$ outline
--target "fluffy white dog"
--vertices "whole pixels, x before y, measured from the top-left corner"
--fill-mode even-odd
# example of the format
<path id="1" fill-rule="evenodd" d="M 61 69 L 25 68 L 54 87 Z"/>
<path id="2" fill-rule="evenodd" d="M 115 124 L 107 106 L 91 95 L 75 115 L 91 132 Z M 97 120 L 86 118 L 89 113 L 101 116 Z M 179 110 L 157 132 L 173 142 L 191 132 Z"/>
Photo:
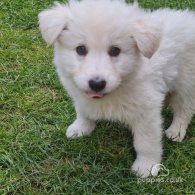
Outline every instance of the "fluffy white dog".
<path id="1" fill-rule="evenodd" d="M 173 122 L 166 132 L 166 136 L 176 141 L 182 141 L 186 133 L 186 130 L 195 110 L 195 14 L 189 11 L 179 11 L 163 9 L 152 12 L 143 10 L 136 5 L 128 5 L 119 0 L 85 0 L 81 1 L 71 1 L 66 5 L 56 4 L 53 8 L 42 11 L 39 15 L 39 20 L 41 32 L 43 37 L 48 44 L 54 44 L 54 61 L 60 80 L 72 98 L 77 112 L 77 119 L 67 128 L 66 135 L 69 138 L 75 138 L 91 134 L 95 127 L 95 120 L 100 119 L 105 119 L 115 121 L 120 121 L 131 128 L 134 136 L 134 147 L 137 153 L 137 157 L 131 169 L 140 176 L 145 177 L 150 175 L 153 165 L 160 163 L 162 154 L 162 147 L 161 143 L 162 131 L 161 123 L 162 125 L 161 113 L 164 99 L 167 93 L 171 93 L 171 103 L 174 113 Z M 157 175 L 158 169 L 152 171 L 152 175 Z"/>

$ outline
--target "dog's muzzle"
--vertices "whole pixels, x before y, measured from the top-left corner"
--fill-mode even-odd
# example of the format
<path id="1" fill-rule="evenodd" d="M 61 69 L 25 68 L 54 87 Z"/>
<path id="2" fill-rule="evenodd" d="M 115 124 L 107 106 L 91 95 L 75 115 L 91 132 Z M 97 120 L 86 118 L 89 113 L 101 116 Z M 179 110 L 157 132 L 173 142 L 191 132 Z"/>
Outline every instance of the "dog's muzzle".
<path id="1" fill-rule="evenodd" d="M 98 77 L 97 77 L 93 79 L 90 79 L 88 82 L 89 87 L 91 91 L 92 92 L 87 92 L 88 95 L 93 98 L 101 98 L 105 95 L 102 91 L 104 90 L 106 86 L 106 82 L 105 80 Z"/>

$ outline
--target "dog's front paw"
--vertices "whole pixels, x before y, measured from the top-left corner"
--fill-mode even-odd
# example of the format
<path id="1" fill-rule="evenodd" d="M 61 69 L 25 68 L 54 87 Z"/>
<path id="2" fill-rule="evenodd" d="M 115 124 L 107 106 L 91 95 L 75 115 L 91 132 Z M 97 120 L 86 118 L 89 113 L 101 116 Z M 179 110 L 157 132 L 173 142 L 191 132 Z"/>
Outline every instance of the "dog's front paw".
<path id="1" fill-rule="evenodd" d="M 174 141 L 180 142 L 184 139 L 186 132 L 186 130 L 185 129 L 181 129 L 181 127 L 177 128 L 179 127 L 172 126 L 168 128 L 165 132 L 166 136 L 170 139 Z"/>
<path id="2" fill-rule="evenodd" d="M 79 120 L 77 119 L 74 123 L 70 125 L 66 131 L 66 137 L 69 138 L 78 138 L 78 137 L 90 135 L 93 130 L 94 130 L 95 126 L 94 122 L 88 121 L 89 120 L 83 121 L 85 120 Z"/>
<path id="3" fill-rule="evenodd" d="M 158 164 L 160 162 L 155 162 L 149 159 L 144 158 L 140 159 L 142 158 L 138 159 L 136 159 L 132 166 L 132 171 L 136 173 L 137 176 L 144 178 L 150 176 L 157 176 L 158 174 L 159 169 L 153 169 L 154 165 Z"/>

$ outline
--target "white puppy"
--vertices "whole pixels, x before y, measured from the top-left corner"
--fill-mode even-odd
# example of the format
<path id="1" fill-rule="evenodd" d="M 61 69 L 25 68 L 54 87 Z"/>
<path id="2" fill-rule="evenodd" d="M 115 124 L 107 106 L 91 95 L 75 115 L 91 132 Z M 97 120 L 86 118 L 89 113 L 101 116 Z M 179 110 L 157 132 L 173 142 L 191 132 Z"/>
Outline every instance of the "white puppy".
<path id="1" fill-rule="evenodd" d="M 140 176 L 145 177 L 150 175 L 153 165 L 160 163 L 162 154 L 161 137 L 162 137 L 161 116 L 162 105 L 166 94 L 171 92 L 171 105 L 174 111 L 174 117 L 171 127 L 166 131 L 166 135 L 176 141 L 181 141 L 184 137 L 189 123 L 195 110 L 195 14 L 188 11 L 175 11 L 167 9 L 158 10 L 153 12 L 147 12 L 134 5 L 127 5 L 123 1 L 101 0 L 85 0 L 81 1 L 71 1 L 66 5 L 57 4 L 52 8 L 44 11 L 39 14 L 39 20 L 41 32 L 43 37 L 48 44 L 54 44 L 54 61 L 60 80 L 72 98 L 77 112 L 77 118 L 73 124 L 67 129 L 66 135 L 69 139 L 91 134 L 95 127 L 95 120 L 100 119 L 106 119 L 114 121 L 120 121 L 131 128 L 134 136 L 134 147 L 137 153 L 137 157 L 131 169 Z M 158 170 L 151 172 L 157 176 Z"/>

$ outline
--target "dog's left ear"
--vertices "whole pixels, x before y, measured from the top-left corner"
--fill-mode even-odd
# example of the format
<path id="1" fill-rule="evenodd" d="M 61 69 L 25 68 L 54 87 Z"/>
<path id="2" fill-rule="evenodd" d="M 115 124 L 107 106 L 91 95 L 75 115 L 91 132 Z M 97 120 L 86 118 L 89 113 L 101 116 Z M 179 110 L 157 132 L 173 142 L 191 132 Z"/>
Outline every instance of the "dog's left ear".
<path id="1" fill-rule="evenodd" d="M 151 58 L 152 56 L 158 48 L 160 43 L 160 38 L 161 36 L 160 29 L 153 25 L 149 22 L 147 21 L 147 17 L 146 19 L 140 19 L 134 22 L 132 30 L 132 33 L 135 40 L 138 48 L 143 55 L 148 58 Z"/>
<path id="2" fill-rule="evenodd" d="M 43 39 L 50 45 L 53 44 L 62 31 L 67 28 L 67 25 L 70 18 L 70 12 L 68 8 L 64 5 L 62 5 L 58 3 L 56 3 L 55 6 L 47 10 L 45 10 L 39 13 L 38 17 L 39 19 L 39 27 L 41 31 Z"/>

